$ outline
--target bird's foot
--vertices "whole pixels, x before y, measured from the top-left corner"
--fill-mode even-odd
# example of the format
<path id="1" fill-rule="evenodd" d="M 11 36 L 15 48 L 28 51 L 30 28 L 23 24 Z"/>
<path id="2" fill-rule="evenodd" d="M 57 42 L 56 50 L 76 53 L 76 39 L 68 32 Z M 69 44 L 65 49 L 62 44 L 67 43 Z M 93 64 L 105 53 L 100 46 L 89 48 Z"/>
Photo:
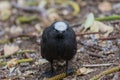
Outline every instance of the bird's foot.
<path id="1" fill-rule="evenodd" d="M 49 78 L 55 76 L 57 74 L 51 70 L 43 73 L 42 72 L 42 76 L 45 77 Z"/>
<path id="2" fill-rule="evenodd" d="M 75 69 L 73 68 L 69 68 L 71 69 L 67 69 L 65 73 L 66 73 L 66 77 L 67 76 L 71 74 L 74 73 Z"/>

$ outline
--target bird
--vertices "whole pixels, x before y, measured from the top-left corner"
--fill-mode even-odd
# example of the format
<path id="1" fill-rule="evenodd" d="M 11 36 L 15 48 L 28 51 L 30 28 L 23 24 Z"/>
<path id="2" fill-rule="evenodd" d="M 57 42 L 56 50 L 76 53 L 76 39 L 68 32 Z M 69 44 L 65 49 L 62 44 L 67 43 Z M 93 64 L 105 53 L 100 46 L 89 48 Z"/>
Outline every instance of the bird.
<path id="1" fill-rule="evenodd" d="M 68 65 L 68 61 L 72 59 L 76 53 L 77 48 L 77 44 L 75 32 L 74 31 L 66 22 L 62 21 L 57 21 L 53 23 L 52 23 L 49 27 L 45 28 L 42 35 L 41 48 L 41 56 L 47 60 L 51 63 L 51 68 L 52 74 L 54 70 L 53 67 L 53 61 L 56 60 L 62 60 L 66 61 L 66 73 L 67 75 Z"/>

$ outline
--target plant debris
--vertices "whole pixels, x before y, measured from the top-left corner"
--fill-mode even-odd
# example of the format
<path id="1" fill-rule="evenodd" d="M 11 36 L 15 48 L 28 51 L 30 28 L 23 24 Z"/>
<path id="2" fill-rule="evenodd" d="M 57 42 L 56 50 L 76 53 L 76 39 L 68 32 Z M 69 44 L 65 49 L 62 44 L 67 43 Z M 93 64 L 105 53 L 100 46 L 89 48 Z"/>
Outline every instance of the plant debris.
<path id="1" fill-rule="evenodd" d="M 120 71 L 119 67 L 120 59 L 120 10 L 119 5 L 120 7 L 120 1 L 118 0 L 62 0 L 4 0 L 6 1 L 2 0 L 0 2 L 0 80 L 43 80 L 47 79 L 54 80 L 60 79 L 67 80 L 96 80 L 100 79 L 105 80 L 116 80 L 116 79 L 120 80 L 120 74 L 119 76 Z M 42 75 L 45 71 L 49 71 L 50 67 L 50 63 L 46 60 L 41 57 L 41 52 L 40 47 L 42 39 L 41 40 L 42 34 L 44 29 L 54 22 L 55 21 L 66 21 L 75 32 L 77 41 L 77 53 L 74 57 L 69 63 L 69 69 L 73 68 L 75 69 L 68 77 L 63 71 L 65 70 L 65 66 L 63 63 L 61 64 L 56 61 L 54 65 L 55 73 L 56 71 L 58 75 L 48 78 L 42 76 Z"/>

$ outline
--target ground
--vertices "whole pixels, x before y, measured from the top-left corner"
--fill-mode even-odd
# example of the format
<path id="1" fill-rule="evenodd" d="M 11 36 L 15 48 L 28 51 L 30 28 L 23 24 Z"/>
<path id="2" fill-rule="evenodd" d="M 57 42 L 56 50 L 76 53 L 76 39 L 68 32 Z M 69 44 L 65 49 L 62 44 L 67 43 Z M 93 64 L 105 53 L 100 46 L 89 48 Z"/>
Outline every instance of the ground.
<path id="1" fill-rule="evenodd" d="M 41 35 L 44 29 L 50 25 L 50 24 L 56 20 L 62 20 L 68 22 L 71 28 L 72 27 L 73 28 L 76 34 L 77 42 L 77 52 L 73 59 L 69 62 L 69 67 L 74 67 L 75 69 L 79 69 L 85 67 L 83 66 L 88 64 L 91 65 L 86 67 L 88 69 L 92 69 L 93 71 L 87 74 L 82 75 L 72 74 L 62 79 L 65 80 L 88 80 L 103 71 L 112 68 L 116 66 L 119 66 L 120 62 L 120 18 L 119 19 L 109 20 L 102 20 L 101 22 L 105 24 L 113 27 L 113 31 L 105 38 L 101 37 L 96 40 L 91 40 L 95 38 L 93 37 L 90 38 L 91 32 L 90 34 L 89 29 L 86 31 L 82 32 L 84 21 L 85 23 L 86 17 L 87 15 L 92 12 L 94 14 L 95 18 L 117 15 L 120 17 L 120 2 L 119 0 L 105 0 L 107 1 L 101 0 L 74 0 L 72 1 L 72 5 L 67 2 L 68 1 L 63 2 L 58 0 L 51 0 L 51 2 L 43 0 L 40 1 L 36 0 L 31 3 L 32 0 L 28 1 L 29 0 L 16 0 L 6 1 L 2 0 L 4 1 L 0 1 L 0 5 L 2 5 L 3 7 L 0 6 L 0 18 L 1 16 L 0 23 L 0 71 L 0 79 L 7 80 L 11 78 L 11 80 L 41 80 L 45 79 L 42 75 L 42 73 L 46 70 L 50 69 L 50 63 L 46 61 L 43 65 L 41 61 L 40 61 L 42 57 L 41 56 L 40 44 L 41 40 Z M 113 72 L 110 74 L 100 77 L 100 80 L 120 80 L 120 71 L 116 71 L 118 72 Z M 17 62 L 14 60 L 20 60 L 23 59 L 23 60 L 24 61 Z M 24 59 L 33 59 L 29 61 L 26 61 Z M 100 64 L 109 64 L 105 66 L 104 65 L 100 66 Z M 98 64 L 98 66 L 91 66 L 94 64 Z M 57 70 L 59 72 L 64 66 Z M 9 64 L 8 62 L 10 61 L 13 60 L 13 62 Z M 89 33 L 86 38 L 85 33 Z M 42 5 L 38 9 L 39 4 Z M 7 6 L 3 6 L 2 4 L 6 5 Z M 84 34 L 82 35 L 77 35 L 78 34 Z M 78 7 L 79 5 L 79 9 L 75 9 L 78 8 Z M 37 7 L 33 7 L 33 6 L 37 6 Z M 6 18 L 4 17 L 9 16 Z M 62 4 L 65 3 L 67 4 Z M 27 50 L 29 51 L 24 51 Z M 22 51 L 24 52 L 19 52 Z M 77 3 L 77 7 L 76 6 Z"/>

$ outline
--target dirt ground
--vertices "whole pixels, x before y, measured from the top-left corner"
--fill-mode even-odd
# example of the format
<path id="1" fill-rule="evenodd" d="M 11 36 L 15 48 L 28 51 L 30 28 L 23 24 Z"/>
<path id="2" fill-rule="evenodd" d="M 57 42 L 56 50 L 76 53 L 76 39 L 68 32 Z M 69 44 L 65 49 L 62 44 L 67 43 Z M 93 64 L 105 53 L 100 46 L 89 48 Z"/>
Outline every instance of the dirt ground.
<path id="1" fill-rule="evenodd" d="M 33 8 L 34 5 L 38 5 L 39 0 L 35 0 L 36 3 L 26 7 L 23 6 L 24 3 L 28 3 L 33 0 L 21 0 L 10 0 L 8 4 L 4 3 L 2 4 L 9 6 L 3 10 L 8 13 L 4 13 L 7 16 L 10 11 L 10 15 L 8 19 L 4 19 L 4 15 L 2 15 L 3 11 L 0 10 L 0 18 L 1 16 L 0 25 L 0 76 L 0 80 L 46 80 L 42 75 L 42 73 L 46 70 L 50 69 L 50 63 L 48 62 L 44 64 L 38 62 L 41 60 L 41 53 L 40 49 L 41 35 L 44 29 L 49 25 L 56 20 L 62 20 L 68 22 L 70 26 L 74 29 L 75 33 L 77 33 L 81 34 L 82 32 L 81 28 L 82 28 L 88 14 L 91 12 L 94 14 L 95 18 L 108 16 L 117 15 L 120 17 L 120 1 L 118 0 L 72 0 L 79 5 L 80 9 L 79 13 L 78 13 L 74 16 L 72 12 L 74 11 L 74 8 L 67 4 L 63 5 L 63 3 L 58 4 L 54 4 L 55 0 L 51 0 L 53 3 L 48 2 L 44 9 L 40 8 L 40 11 L 34 7 Z M 77 45 L 77 52 L 73 59 L 69 62 L 69 67 L 73 67 L 77 69 L 85 67 L 83 66 L 88 64 L 91 65 L 86 67 L 88 69 L 92 69 L 93 71 L 87 74 L 82 75 L 72 74 L 62 79 L 65 80 L 89 80 L 96 75 L 103 71 L 120 65 L 120 18 L 118 19 L 100 21 L 105 24 L 113 27 L 115 29 L 106 37 L 110 37 L 112 39 L 108 39 L 104 40 L 101 36 L 97 41 L 90 38 L 91 33 L 90 35 L 89 33 L 86 38 L 85 35 L 80 36 L 76 36 L 78 42 Z M 102 76 L 99 80 L 120 80 L 120 71 L 116 71 L 118 72 L 113 72 L 110 74 Z M 20 59 L 31 59 L 32 57 L 32 61 L 24 61 L 19 63 L 12 59 L 22 60 Z M 25 52 L 18 53 L 16 53 L 23 50 Z M 94 64 L 98 64 L 98 66 L 91 66 Z M 59 72 L 64 66 L 57 70 Z M 100 66 L 100 64 L 107 64 L 104 66 L 105 65 Z M 0 6 L 2 2 L 2 1 L 3 0 L 0 0 Z M 13 45 L 13 48 L 11 48 L 11 45 Z M 83 32 L 83 34 L 88 32 L 86 31 L 87 32 Z M 11 61 L 10 65 L 8 62 Z M 29 50 L 28 52 L 24 50 Z M 7 62 L 7 63 L 4 64 L 4 62 Z M 11 8 L 8 7 L 12 6 Z M 57 68 L 57 66 L 54 67 Z M 44 0 L 43 3 L 44 5 Z"/>

